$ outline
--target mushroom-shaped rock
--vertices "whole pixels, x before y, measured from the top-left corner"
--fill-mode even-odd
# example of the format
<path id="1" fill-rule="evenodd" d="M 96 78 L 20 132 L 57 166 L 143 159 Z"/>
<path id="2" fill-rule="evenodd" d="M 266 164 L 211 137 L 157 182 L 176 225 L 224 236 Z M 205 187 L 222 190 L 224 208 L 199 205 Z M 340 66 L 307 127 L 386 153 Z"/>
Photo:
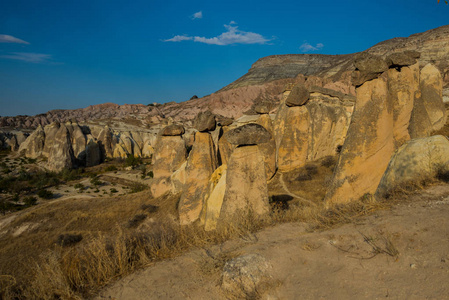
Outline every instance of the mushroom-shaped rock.
<path id="1" fill-rule="evenodd" d="M 224 135 L 228 142 L 234 145 L 242 146 L 243 145 L 256 145 L 269 142 L 271 138 L 271 134 L 262 126 L 258 124 L 250 123 L 252 124 L 247 124 L 236 128 L 225 133 Z"/>
<path id="2" fill-rule="evenodd" d="M 357 56 L 354 60 L 354 65 L 356 69 L 352 74 L 352 84 L 355 86 L 360 86 L 365 82 L 377 78 L 381 74 L 387 70 L 388 70 L 388 66 L 384 59 L 380 57 L 364 52 Z"/>
<path id="3" fill-rule="evenodd" d="M 179 136 L 185 133 L 185 130 L 183 126 L 175 124 L 174 124 L 167 126 L 162 130 L 161 135 L 164 136 Z"/>
<path id="4" fill-rule="evenodd" d="M 413 65 L 415 64 L 417 60 L 406 52 L 402 52 L 398 53 L 394 53 L 390 55 L 386 58 L 386 62 L 389 66 L 391 68 L 407 66 Z"/>
<path id="5" fill-rule="evenodd" d="M 218 121 L 219 125 L 224 126 L 228 126 L 232 124 L 234 120 L 231 118 L 226 117 L 219 115 L 215 116 L 217 117 L 217 123 Z"/>
<path id="6" fill-rule="evenodd" d="M 196 117 L 194 120 L 194 128 L 201 132 L 204 132 L 211 131 L 215 130 L 216 125 L 215 116 L 210 111 L 206 111 L 204 112 L 200 112 Z"/>
<path id="7" fill-rule="evenodd" d="M 301 106 L 305 104 L 309 100 L 310 94 L 306 87 L 302 85 L 295 85 L 292 90 L 286 99 L 285 102 L 286 105 L 291 107 L 294 106 Z"/>

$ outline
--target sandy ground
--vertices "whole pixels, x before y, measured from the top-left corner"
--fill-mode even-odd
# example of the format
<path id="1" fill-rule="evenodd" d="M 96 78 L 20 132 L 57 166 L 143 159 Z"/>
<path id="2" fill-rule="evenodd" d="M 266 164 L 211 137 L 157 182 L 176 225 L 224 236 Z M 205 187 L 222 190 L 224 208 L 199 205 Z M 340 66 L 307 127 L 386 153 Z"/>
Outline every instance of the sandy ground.
<path id="1" fill-rule="evenodd" d="M 174 259 L 160 262 L 117 281 L 100 292 L 96 299 L 227 299 L 220 287 L 221 268 L 214 268 L 220 257 L 230 258 L 245 254 L 255 253 L 264 256 L 272 266 L 271 272 L 273 287 L 262 295 L 263 299 L 449 299 L 449 184 L 432 187 L 389 210 L 379 211 L 371 216 L 360 218 L 356 222 L 325 231 L 308 231 L 308 224 L 296 223 L 284 224 L 266 229 L 252 236 L 204 249 L 196 249 Z M 379 246 L 378 252 L 386 251 L 393 255 L 374 252 L 374 246 Z M 367 239 L 372 241 L 372 245 L 366 243 Z"/>

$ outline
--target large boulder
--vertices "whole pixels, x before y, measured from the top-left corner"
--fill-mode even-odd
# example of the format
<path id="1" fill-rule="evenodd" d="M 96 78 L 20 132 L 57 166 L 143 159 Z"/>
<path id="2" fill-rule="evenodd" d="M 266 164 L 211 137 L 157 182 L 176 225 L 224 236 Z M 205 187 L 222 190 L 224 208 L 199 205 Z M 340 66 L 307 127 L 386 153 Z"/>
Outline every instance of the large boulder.
<path id="1" fill-rule="evenodd" d="M 215 115 L 213 114 L 209 111 L 204 111 L 206 112 L 200 112 L 196 117 L 194 120 L 194 128 L 201 132 L 204 132 L 211 131 L 215 130 L 216 123 L 215 119 Z"/>
<path id="2" fill-rule="evenodd" d="M 305 86 L 301 84 L 294 86 L 290 93 L 287 97 L 284 103 L 288 106 L 301 106 L 305 104 L 309 100 L 309 96 L 310 96 L 309 92 Z"/>
<path id="3" fill-rule="evenodd" d="M 170 180 L 171 175 L 180 168 L 182 164 L 186 161 L 186 148 L 185 143 L 181 136 L 160 136 L 156 142 L 155 151 L 152 159 L 153 165 L 153 171 L 154 177 L 150 188 L 152 193 L 153 197 L 157 198 L 171 191 L 172 187 Z"/>
<path id="4" fill-rule="evenodd" d="M 72 147 L 75 159 L 81 159 L 80 155 L 86 150 L 86 137 L 83 132 L 81 128 L 77 123 L 73 124 L 69 123 L 70 124 L 66 124 L 67 129 L 69 130 L 72 143 Z"/>
<path id="5" fill-rule="evenodd" d="M 195 135 L 195 141 L 187 161 L 185 182 L 178 208 L 180 221 L 181 225 L 187 225 L 192 223 L 199 219 L 203 207 L 204 199 L 210 177 L 217 167 L 217 161 L 214 143 L 210 134 L 206 132 L 197 132 Z"/>
<path id="6" fill-rule="evenodd" d="M 183 126 L 181 125 L 173 124 L 168 126 L 167 126 L 162 130 L 161 135 L 164 136 L 180 136 L 184 134 L 185 132 L 185 130 Z"/>
<path id="7" fill-rule="evenodd" d="M 376 196 L 383 197 L 395 188 L 405 184 L 436 176 L 440 172 L 443 174 L 449 172 L 449 141 L 445 136 L 438 135 L 429 137 L 414 139 L 401 146 L 390 160 L 388 167 L 381 180 L 376 192 Z"/>
<path id="8" fill-rule="evenodd" d="M 256 217 L 263 217 L 269 213 L 268 193 L 263 156 L 259 149 L 256 145 L 249 146 L 237 147 L 232 154 L 228 163 L 226 179 L 226 189 L 219 219 L 228 222 L 236 222 L 235 218 L 241 217 L 245 218 L 249 215 Z"/>
<path id="9" fill-rule="evenodd" d="M 234 145 L 240 146 L 245 145 L 255 145 L 259 144 L 266 143 L 271 139 L 271 134 L 262 126 L 258 124 L 253 123 L 251 124 L 247 124 L 228 131 L 224 135 L 228 142 Z"/>
<path id="10" fill-rule="evenodd" d="M 416 64 L 417 60 L 413 52 L 398 52 L 398 53 L 394 53 L 388 56 L 387 55 L 386 61 L 387 65 L 391 68 L 394 68 L 406 66 L 410 66 Z"/>
<path id="11" fill-rule="evenodd" d="M 362 52 L 362 53 L 355 57 L 353 64 L 354 64 L 355 70 L 352 74 L 352 84 L 357 87 L 361 85 L 367 81 L 372 80 L 379 77 L 382 73 L 388 70 L 388 65 L 382 57 L 370 54 L 366 52 Z"/>

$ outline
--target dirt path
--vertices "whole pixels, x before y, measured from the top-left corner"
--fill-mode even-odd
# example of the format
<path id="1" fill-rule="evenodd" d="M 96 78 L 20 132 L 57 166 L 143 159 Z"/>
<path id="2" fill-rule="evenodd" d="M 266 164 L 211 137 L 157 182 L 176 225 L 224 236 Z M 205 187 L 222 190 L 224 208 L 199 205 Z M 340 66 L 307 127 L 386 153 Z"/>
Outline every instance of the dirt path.
<path id="1" fill-rule="evenodd" d="M 347 224 L 331 230 L 314 232 L 308 232 L 306 224 L 298 223 L 284 224 L 266 229 L 248 238 L 230 241 L 219 246 L 191 251 L 175 259 L 157 263 L 150 267 L 125 277 L 102 291 L 96 299 L 226 299 L 220 289 L 220 268 L 216 269 L 212 267 L 218 261 L 210 257 L 232 257 L 244 254 L 256 253 L 265 257 L 272 266 L 271 274 L 276 286 L 263 295 L 264 299 L 449 299 L 449 185 L 432 187 L 415 196 L 405 203 L 395 206 L 390 210 L 380 211 L 370 216 L 361 218 L 351 224 Z"/>

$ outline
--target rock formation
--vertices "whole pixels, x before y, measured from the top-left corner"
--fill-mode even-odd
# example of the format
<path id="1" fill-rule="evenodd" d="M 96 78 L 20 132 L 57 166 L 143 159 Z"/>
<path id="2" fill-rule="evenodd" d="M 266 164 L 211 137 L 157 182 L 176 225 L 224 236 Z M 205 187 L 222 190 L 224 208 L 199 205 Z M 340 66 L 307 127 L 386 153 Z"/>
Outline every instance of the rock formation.
<path id="1" fill-rule="evenodd" d="M 394 151 L 410 138 L 424 133 L 418 131 L 419 126 L 424 126 L 425 135 L 434 124 L 436 128 L 446 121 L 446 115 L 444 111 L 441 94 L 441 77 L 437 76 L 438 70 L 431 67 L 426 67 L 419 73 L 419 68 L 417 64 L 410 66 L 402 66 L 399 71 L 395 66 L 374 79 L 366 81 L 356 88 L 357 98 L 356 107 L 351 123 L 334 175 L 331 187 L 326 196 L 328 204 L 343 203 L 358 199 L 367 193 L 374 194 L 385 171 Z M 427 112 L 430 107 L 436 108 L 431 114 L 435 117 L 433 123 Z M 369 56 L 365 59 L 378 62 L 379 58 Z M 433 106 L 427 103 L 423 96 L 423 90 L 427 100 L 435 104 Z M 428 120 L 428 123 L 418 124 L 419 120 Z M 419 80 L 421 74 L 426 74 Z"/>
<path id="2" fill-rule="evenodd" d="M 155 150 L 152 161 L 153 163 L 153 171 L 154 175 L 152 184 L 151 185 L 151 190 L 153 197 L 157 198 L 171 191 L 172 186 L 170 180 L 172 174 L 181 167 L 186 160 L 186 148 L 184 140 L 180 135 L 176 136 L 164 136 L 160 135 L 156 143 Z"/>
<path id="3" fill-rule="evenodd" d="M 449 170 L 449 140 L 445 137 L 438 135 L 429 137 L 414 139 L 401 146 L 393 156 L 390 161 L 387 169 L 384 174 L 376 191 L 376 196 L 381 198 L 385 196 L 394 189 L 408 183 L 414 183 L 427 178 L 435 177 L 438 173 L 446 175 Z"/>
<path id="4" fill-rule="evenodd" d="M 185 173 L 185 182 L 178 208 L 179 212 L 180 221 L 182 225 L 186 225 L 192 223 L 198 219 L 203 208 L 204 198 L 210 177 L 217 167 L 217 161 L 214 143 L 211 136 L 208 132 L 197 132 L 195 135 L 195 141 L 188 158 Z"/>

